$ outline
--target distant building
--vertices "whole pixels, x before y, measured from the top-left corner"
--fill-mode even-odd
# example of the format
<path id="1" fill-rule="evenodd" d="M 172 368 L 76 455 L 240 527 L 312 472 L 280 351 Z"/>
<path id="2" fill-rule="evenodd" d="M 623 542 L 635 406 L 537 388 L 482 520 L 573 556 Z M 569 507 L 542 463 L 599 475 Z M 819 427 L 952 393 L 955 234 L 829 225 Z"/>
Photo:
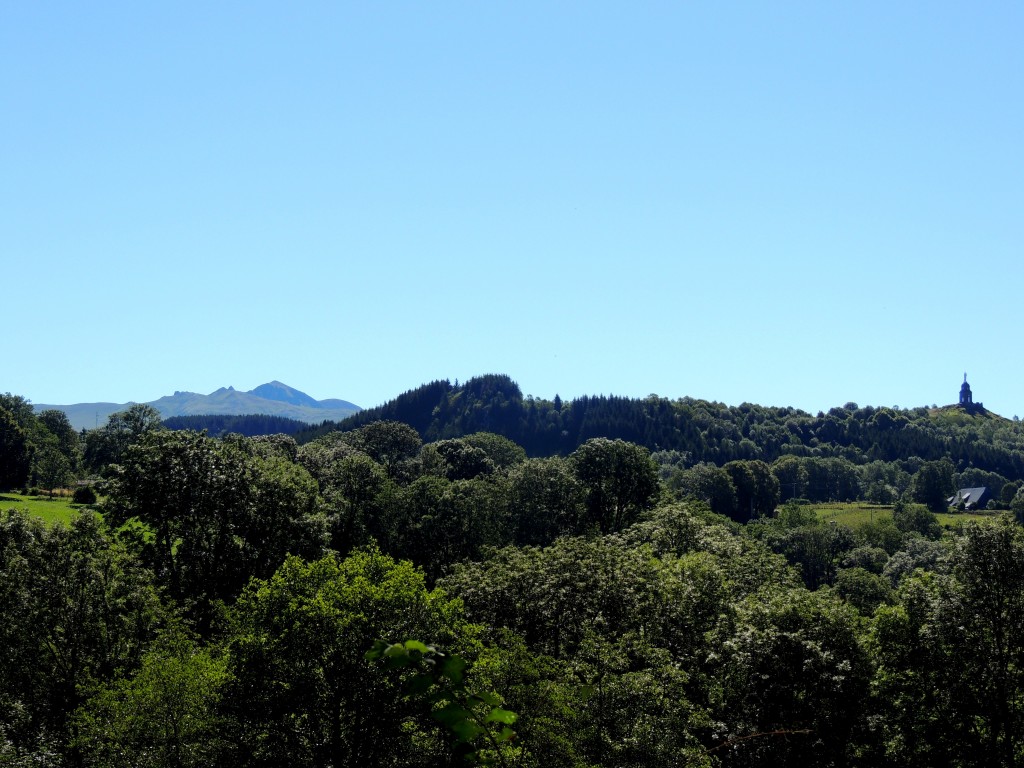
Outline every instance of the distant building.
<path id="1" fill-rule="evenodd" d="M 966 511 L 984 509 L 991 497 L 991 493 L 987 487 L 981 487 L 977 488 L 969 488 L 961 489 L 947 500 L 949 506 Z"/>
<path id="2" fill-rule="evenodd" d="M 974 403 L 971 388 L 967 381 L 967 375 L 965 372 L 963 384 L 960 389 L 959 402 L 959 407 L 970 413 L 979 413 L 985 410 L 982 402 Z"/>

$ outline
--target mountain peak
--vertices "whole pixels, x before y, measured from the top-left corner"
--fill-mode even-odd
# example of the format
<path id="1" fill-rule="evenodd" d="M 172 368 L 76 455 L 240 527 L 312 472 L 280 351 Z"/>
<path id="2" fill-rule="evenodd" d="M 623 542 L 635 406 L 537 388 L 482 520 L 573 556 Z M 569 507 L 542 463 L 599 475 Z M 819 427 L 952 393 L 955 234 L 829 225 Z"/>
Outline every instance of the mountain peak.
<path id="1" fill-rule="evenodd" d="M 269 400 L 310 407 L 320 407 L 319 403 L 314 398 L 279 381 L 274 381 L 261 385 L 250 391 L 249 394 Z"/>
<path id="2" fill-rule="evenodd" d="M 237 391 L 233 386 L 222 387 L 208 395 L 176 390 L 173 396 L 167 395 L 148 403 L 159 411 L 163 419 L 174 416 L 263 414 L 290 418 L 315 424 L 328 420 L 339 421 L 362 409 L 347 401 L 335 399 L 319 402 L 304 393 L 275 380 L 248 392 Z M 105 403 L 83 403 L 70 405 L 48 405 L 32 404 L 36 411 L 54 409 L 66 412 L 75 430 L 99 427 L 112 413 L 125 409 L 129 404 Z"/>

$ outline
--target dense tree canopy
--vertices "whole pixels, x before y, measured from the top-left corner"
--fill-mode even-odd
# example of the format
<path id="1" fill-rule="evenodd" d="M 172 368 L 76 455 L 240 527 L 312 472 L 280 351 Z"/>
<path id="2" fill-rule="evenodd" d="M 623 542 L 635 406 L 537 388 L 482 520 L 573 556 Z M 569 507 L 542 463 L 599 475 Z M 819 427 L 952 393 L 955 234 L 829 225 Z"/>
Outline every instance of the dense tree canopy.
<path id="1" fill-rule="evenodd" d="M 299 436 L 300 441 L 337 429 L 352 430 L 385 418 L 411 425 L 425 441 L 464 436 L 483 430 L 503 435 L 524 448 L 529 456 L 567 455 L 592 437 L 627 440 L 655 451 L 675 451 L 688 455 L 691 465 L 702 461 L 721 466 L 731 461 L 758 459 L 770 464 L 783 456 L 846 460 L 859 467 L 871 462 L 899 463 L 902 471 L 916 471 L 913 461 L 936 461 L 947 457 L 960 473 L 975 468 L 1011 480 L 1024 480 L 1024 430 L 1018 422 L 987 412 L 968 412 L 957 407 L 908 409 L 865 407 L 852 403 L 813 415 L 793 408 L 768 407 L 745 403 L 736 407 L 687 397 L 674 400 L 652 396 L 642 399 L 585 396 L 558 402 L 525 396 L 508 376 L 484 376 L 459 385 L 440 380 L 408 392 L 383 406 L 365 410 L 338 425 L 327 423 Z M 842 475 L 812 486 L 811 491 L 824 497 L 848 497 L 851 479 Z M 781 488 L 783 498 L 812 496 Z"/>
<path id="2" fill-rule="evenodd" d="M 112 414 L 109 418 L 107 424 L 101 428 L 87 432 L 85 438 L 84 458 L 87 465 L 93 472 L 98 472 L 105 467 L 120 462 L 130 446 L 138 442 L 149 433 L 163 428 L 160 414 L 155 408 L 142 404 L 133 404 L 125 411 Z"/>
<path id="3" fill-rule="evenodd" d="M 27 399 L 7 393 L 0 395 L 0 491 L 29 486 L 37 486 L 50 490 L 66 485 L 81 471 L 82 451 L 80 440 L 62 411 L 48 410 L 36 415 Z"/>
<path id="4" fill-rule="evenodd" d="M 593 438 L 578 448 L 569 458 L 572 467 L 584 490 L 588 524 L 603 533 L 616 531 L 635 521 L 641 512 L 652 507 L 659 489 L 656 467 L 647 450 L 622 440 L 609 440 L 605 438 Z"/>
<path id="5" fill-rule="evenodd" d="M 326 521 L 320 513 L 316 483 L 301 466 L 280 458 L 262 458 L 243 440 L 220 441 L 192 432 L 157 431 L 147 432 L 139 442 L 127 448 L 109 489 L 108 518 L 117 525 L 140 520 L 153 535 L 143 545 L 147 558 L 174 598 L 205 612 L 215 601 L 233 599 L 252 576 L 269 577 L 289 553 L 318 556 L 326 543 Z"/>
<path id="6" fill-rule="evenodd" d="M 460 615 L 458 604 L 438 591 L 428 591 L 421 573 L 372 549 L 339 561 L 331 556 L 311 563 L 289 558 L 269 580 L 253 582 L 241 597 L 237 609 L 238 628 L 230 644 L 230 681 L 227 692 L 239 730 L 239 764 L 249 766 L 323 766 L 430 765 L 440 745 L 416 744 L 404 722 L 416 711 L 403 699 L 397 686 L 362 657 L 375 641 L 383 637 L 428 637 L 449 647 L 458 647 L 470 630 Z"/>
<path id="7" fill-rule="evenodd" d="M 0 764 L 54 766 L 365 765 L 455 768 L 468 756 L 515 768 L 675 768 L 679 766 L 979 766 L 1020 764 L 1024 751 L 1024 547 L 1020 430 L 1014 422 L 942 409 L 838 408 L 813 416 L 800 411 L 658 398 L 581 398 L 555 403 L 524 396 L 508 377 L 490 376 L 455 385 L 440 381 L 342 426 L 295 438 L 166 430 L 145 408 L 131 408 L 105 427 L 76 435 L 56 412 L 35 413 L 23 398 L 0 396 L 0 456 L 15 488 L 88 478 L 98 502 L 61 526 L 8 510 L 0 521 Z M 953 489 L 989 486 L 996 509 L 984 516 L 936 515 Z M 842 523 L 827 510 L 852 499 L 864 500 L 863 519 Z M 394 643 L 411 653 L 405 666 L 377 663 Z M 510 728 L 500 745 L 479 735 Z"/>
<path id="8" fill-rule="evenodd" d="M 0 407 L 0 489 L 4 490 L 23 486 L 28 477 L 31 460 L 31 454 L 26 434 L 10 411 Z"/>

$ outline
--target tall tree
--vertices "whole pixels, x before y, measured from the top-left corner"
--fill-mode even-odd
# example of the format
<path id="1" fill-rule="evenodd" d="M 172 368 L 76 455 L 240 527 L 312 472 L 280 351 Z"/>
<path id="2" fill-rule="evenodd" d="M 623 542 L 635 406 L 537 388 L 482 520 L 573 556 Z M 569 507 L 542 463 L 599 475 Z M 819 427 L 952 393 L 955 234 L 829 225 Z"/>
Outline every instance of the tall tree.
<path id="1" fill-rule="evenodd" d="M 740 603 L 735 623 L 720 625 L 720 706 L 714 717 L 723 724 L 719 742 L 730 744 L 730 750 L 719 753 L 726 766 L 797 765 L 848 765 L 854 756 L 853 745 L 865 719 L 871 664 L 859 638 L 857 613 L 826 591 L 808 592 L 798 589 L 783 592 L 770 587 Z"/>
<path id="2" fill-rule="evenodd" d="M 371 537 L 383 542 L 393 541 L 396 533 L 388 528 L 382 497 L 392 484 L 383 467 L 368 456 L 360 452 L 353 452 L 336 463 L 324 492 L 331 518 L 332 532 L 332 548 L 343 554 L 355 547 L 368 543 Z"/>
<path id="3" fill-rule="evenodd" d="M 29 400 L 19 395 L 14 395 L 8 392 L 0 394 L 0 409 L 4 409 L 10 413 L 21 427 L 26 430 L 30 429 L 35 419 L 33 406 Z"/>
<path id="4" fill-rule="evenodd" d="M 509 469 L 507 485 L 509 505 L 510 523 L 514 528 L 517 543 L 525 545 L 549 545 L 557 536 L 580 531 L 584 508 L 584 490 L 567 460 L 559 457 L 543 459 L 529 459 Z"/>
<path id="5" fill-rule="evenodd" d="M 653 507 L 659 490 L 657 467 L 648 450 L 638 445 L 621 440 L 611 440 L 604 438 L 594 438 L 581 445 L 570 457 L 570 462 L 586 493 L 587 525 L 604 534 L 620 530 L 635 521 L 641 512 Z"/>
<path id="6" fill-rule="evenodd" d="M 225 725 L 218 711 L 222 690 L 228 680 L 224 656 L 203 648 L 179 625 L 174 624 L 158 638 L 143 657 L 135 674 L 116 678 L 102 686 L 77 712 L 75 720 L 79 735 L 77 741 L 89 765 L 113 768 L 183 768 L 221 764 L 225 755 Z"/>
<path id="7" fill-rule="evenodd" d="M 5 619 L 0 625 L 0 706 L 0 728 L 15 745 L 30 748 L 48 735 L 57 737 L 70 757 L 75 758 L 76 726 L 70 715 L 84 702 L 93 686 L 137 665 L 163 614 L 150 574 L 125 549 L 114 542 L 99 515 L 86 512 L 75 518 L 69 527 L 57 526 L 50 528 L 11 509 L 0 517 L 0 613 Z"/>
<path id="8" fill-rule="evenodd" d="M 949 575 L 918 572 L 902 581 L 896 605 L 877 610 L 872 637 L 878 668 L 874 685 L 885 747 L 893 764 L 917 766 L 949 765 L 964 766 L 1017 765 L 1024 748 L 1024 708 L 1020 693 L 1024 688 L 1024 531 L 1008 519 L 995 524 L 968 525 L 955 544 Z"/>
<path id="9" fill-rule="evenodd" d="M 384 420 L 373 422 L 354 431 L 344 434 L 341 439 L 369 456 L 384 467 L 390 478 L 396 478 L 405 473 L 406 466 L 417 454 L 422 444 L 419 434 L 410 426 L 401 422 Z"/>
<path id="10" fill-rule="evenodd" d="M 6 408 L 0 407 L 0 491 L 23 486 L 28 478 L 31 459 L 27 437 L 25 432 L 19 424 L 14 415 Z"/>
<path id="11" fill-rule="evenodd" d="M 423 577 L 408 562 L 397 562 L 375 550 L 357 551 L 341 562 L 332 557 L 309 563 L 292 557 L 268 580 L 252 582 L 237 603 L 235 632 L 230 642 L 230 669 L 234 678 L 227 692 L 240 733 L 240 764 L 250 766 L 324 766 L 369 768 L 386 765 L 429 766 L 439 742 L 433 741 L 430 729 L 419 731 L 419 743 L 413 742 L 417 729 L 410 729 L 418 710 L 406 700 L 396 682 L 364 660 L 364 653 L 380 638 L 431 638 L 435 643 L 452 648 L 466 630 L 458 603 L 438 591 L 427 591 Z"/>
<path id="12" fill-rule="evenodd" d="M 731 517 L 736 514 L 737 500 L 736 490 L 729 473 L 725 470 L 710 464 L 701 462 L 692 467 L 674 472 L 668 482 L 668 486 L 673 489 L 679 498 L 685 500 L 689 499 L 702 501 L 708 504 L 713 512 Z"/>
<path id="13" fill-rule="evenodd" d="M 505 545 L 510 540 L 506 510 L 506 496 L 502 487 L 484 480 L 451 480 L 426 474 L 398 491 L 393 500 L 391 528 L 397 532 L 396 552 L 423 567 L 430 578 L 437 578 L 451 563 L 482 557 L 485 547 Z"/>
<path id="14" fill-rule="evenodd" d="M 924 504 L 933 512 L 944 512 L 948 507 L 948 498 L 953 491 L 953 477 L 954 467 L 948 459 L 943 459 L 924 463 L 914 476 L 912 488 L 914 500 Z"/>
<path id="15" fill-rule="evenodd" d="M 470 480 L 479 476 L 493 473 L 496 467 L 485 451 L 472 445 L 468 441 L 461 439 L 445 439 L 423 446 L 420 452 L 420 457 L 424 471 L 444 477 L 450 480 Z"/>
<path id="16" fill-rule="evenodd" d="M 526 460 L 527 456 L 523 448 L 508 438 L 491 432 L 476 432 L 461 438 L 468 444 L 483 451 L 496 467 L 503 468 L 508 468 Z"/>
<path id="17" fill-rule="evenodd" d="M 67 485 L 72 478 L 72 466 L 67 456 L 59 450 L 53 441 L 47 441 L 34 453 L 31 472 L 31 480 L 33 484 L 50 491 Z"/>
<path id="18" fill-rule="evenodd" d="M 130 446 L 140 441 L 148 433 L 163 429 L 160 413 L 154 407 L 144 404 L 133 404 L 126 410 L 112 414 L 105 425 L 99 429 L 88 431 L 85 438 L 84 459 L 87 466 L 93 471 L 97 472 L 109 465 L 120 462 Z"/>
<path id="19" fill-rule="evenodd" d="M 59 452 L 67 459 L 70 471 L 77 472 L 81 463 L 82 451 L 80 437 L 71 424 L 66 414 L 62 411 L 54 409 L 49 409 L 38 414 L 38 420 L 52 437 Z"/>
<path id="20" fill-rule="evenodd" d="M 165 578 L 172 596 L 204 612 L 216 600 L 232 600 L 252 575 L 268 577 L 288 553 L 318 556 L 326 539 L 326 522 L 318 513 L 316 483 L 302 467 L 279 457 L 262 458 L 249 449 L 245 438 L 220 441 L 195 432 L 162 430 L 147 433 L 140 442 L 129 447 L 113 475 L 107 507 L 109 518 L 120 526 L 135 517 L 152 531 L 147 546 L 157 571 Z"/>
<path id="21" fill-rule="evenodd" d="M 775 476 L 768 465 L 759 460 L 746 461 L 738 460 L 727 463 L 724 468 L 732 480 L 736 490 L 737 502 L 736 519 L 742 522 L 757 516 L 771 516 L 779 502 L 780 494 L 779 480 Z"/>

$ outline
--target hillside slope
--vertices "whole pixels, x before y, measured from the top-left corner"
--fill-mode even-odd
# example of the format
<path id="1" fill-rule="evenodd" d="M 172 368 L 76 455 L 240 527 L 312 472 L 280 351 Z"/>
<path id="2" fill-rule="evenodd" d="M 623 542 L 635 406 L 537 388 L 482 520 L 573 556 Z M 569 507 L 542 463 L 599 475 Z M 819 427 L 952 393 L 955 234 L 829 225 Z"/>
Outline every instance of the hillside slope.
<path id="1" fill-rule="evenodd" d="M 899 409 L 848 404 L 815 415 L 790 407 L 772 407 L 746 403 L 736 406 L 691 398 L 671 400 L 653 395 L 641 400 L 614 396 L 581 396 L 571 400 L 524 398 L 518 385 L 508 376 L 493 374 L 474 378 L 458 386 L 442 379 L 410 390 L 383 405 L 362 411 L 337 424 L 326 424 L 295 436 L 301 443 L 335 429 L 350 430 L 380 419 L 401 421 L 415 428 L 426 441 L 457 437 L 479 431 L 496 432 L 518 443 L 532 456 L 567 455 L 591 437 L 618 438 L 646 446 L 653 451 L 676 451 L 685 465 L 705 461 L 719 465 L 735 460 L 759 459 L 770 463 L 782 455 L 845 459 L 855 463 L 905 461 L 912 464 L 948 458 L 959 471 L 972 467 L 1001 474 L 1008 479 L 1024 479 L 1024 425 L 987 411 L 969 412 L 959 407 Z"/>

